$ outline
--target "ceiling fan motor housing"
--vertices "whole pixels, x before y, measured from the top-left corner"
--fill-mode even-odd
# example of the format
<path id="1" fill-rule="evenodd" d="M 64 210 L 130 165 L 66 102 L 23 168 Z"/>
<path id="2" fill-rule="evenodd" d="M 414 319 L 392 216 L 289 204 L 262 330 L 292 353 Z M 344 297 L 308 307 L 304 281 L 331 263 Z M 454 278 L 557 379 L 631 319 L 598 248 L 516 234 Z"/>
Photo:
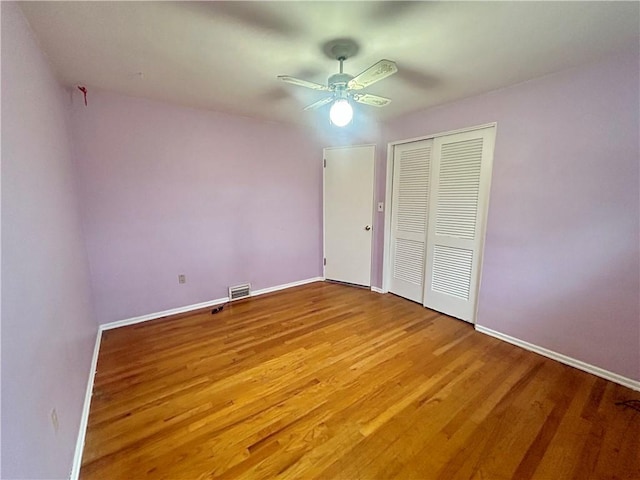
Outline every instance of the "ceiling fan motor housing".
<path id="1" fill-rule="evenodd" d="M 351 75 L 344 73 L 336 73 L 338 74 L 331 75 L 328 80 L 328 86 L 333 90 L 339 89 L 339 87 L 346 88 L 347 83 L 354 77 Z"/>

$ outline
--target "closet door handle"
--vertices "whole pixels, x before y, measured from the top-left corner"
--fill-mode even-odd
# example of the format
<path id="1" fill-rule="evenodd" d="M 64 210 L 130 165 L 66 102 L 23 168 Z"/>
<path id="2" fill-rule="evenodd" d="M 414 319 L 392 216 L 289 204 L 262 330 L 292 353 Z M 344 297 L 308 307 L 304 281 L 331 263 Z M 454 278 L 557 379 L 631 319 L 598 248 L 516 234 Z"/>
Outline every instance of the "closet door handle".
<path id="1" fill-rule="evenodd" d="M 366 225 L 365 228 L 366 231 L 370 231 L 371 230 L 371 226 L 370 225 Z"/>

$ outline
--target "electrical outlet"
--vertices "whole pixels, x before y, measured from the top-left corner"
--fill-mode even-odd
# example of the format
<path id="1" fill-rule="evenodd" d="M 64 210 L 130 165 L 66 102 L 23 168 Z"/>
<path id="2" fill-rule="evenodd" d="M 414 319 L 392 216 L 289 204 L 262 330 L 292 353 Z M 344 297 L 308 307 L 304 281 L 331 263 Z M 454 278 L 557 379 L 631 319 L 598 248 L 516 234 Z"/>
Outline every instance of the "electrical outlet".
<path id="1" fill-rule="evenodd" d="M 178 277 L 179 284 L 185 284 L 186 282 L 186 276 L 183 274 L 179 274 Z"/>
<path id="2" fill-rule="evenodd" d="M 54 431 L 57 435 L 59 428 L 59 422 L 56 409 L 54 407 L 51 411 L 51 420 L 54 430 Z"/>

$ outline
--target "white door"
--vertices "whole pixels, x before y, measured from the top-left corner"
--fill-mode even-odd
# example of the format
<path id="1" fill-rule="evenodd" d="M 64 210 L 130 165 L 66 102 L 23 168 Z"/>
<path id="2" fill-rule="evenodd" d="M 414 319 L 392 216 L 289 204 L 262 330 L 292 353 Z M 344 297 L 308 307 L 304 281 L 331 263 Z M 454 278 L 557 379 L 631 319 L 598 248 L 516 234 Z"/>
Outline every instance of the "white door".
<path id="1" fill-rule="evenodd" d="M 425 279 L 424 305 L 428 307 L 469 322 L 474 322 L 484 234 L 484 226 L 487 209 L 492 165 L 495 127 L 434 138 L 432 166 L 432 182 L 430 198 Z"/>
<path id="2" fill-rule="evenodd" d="M 390 268 L 391 276 L 389 286 L 390 292 L 423 304 L 424 283 L 423 285 L 427 234 L 431 160 L 433 140 L 429 139 L 410 143 L 395 145 L 394 153 L 392 195 Z"/>
<path id="3" fill-rule="evenodd" d="M 367 286 L 371 286 L 371 253 L 373 213 L 375 146 L 354 146 L 352 147 L 328 148 L 324 149 L 325 166 L 324 171 L 324 245 L 325 267 L 324 274 L 326 279 Z"/>

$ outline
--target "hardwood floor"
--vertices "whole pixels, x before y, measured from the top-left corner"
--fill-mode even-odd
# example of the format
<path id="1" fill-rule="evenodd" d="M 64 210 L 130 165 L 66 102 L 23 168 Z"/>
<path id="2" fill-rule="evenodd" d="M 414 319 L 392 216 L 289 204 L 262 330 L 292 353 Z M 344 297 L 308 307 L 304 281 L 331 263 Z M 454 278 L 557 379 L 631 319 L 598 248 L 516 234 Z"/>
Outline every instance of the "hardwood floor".
<path id="1" fill-rule="evenodd" d="M 640 397 L 639 393 L 473 331 L 472 326 L 389 294 L 382 295 L 362 289 L 320 282 L 235 303 L 214 316 L 207 312 L 150 322 L 103 332 L 81 472 L 82 479 L 206 479 L 210 478 L 435 479 L 640 479 L 640 412 L 615 403 Z"/>

